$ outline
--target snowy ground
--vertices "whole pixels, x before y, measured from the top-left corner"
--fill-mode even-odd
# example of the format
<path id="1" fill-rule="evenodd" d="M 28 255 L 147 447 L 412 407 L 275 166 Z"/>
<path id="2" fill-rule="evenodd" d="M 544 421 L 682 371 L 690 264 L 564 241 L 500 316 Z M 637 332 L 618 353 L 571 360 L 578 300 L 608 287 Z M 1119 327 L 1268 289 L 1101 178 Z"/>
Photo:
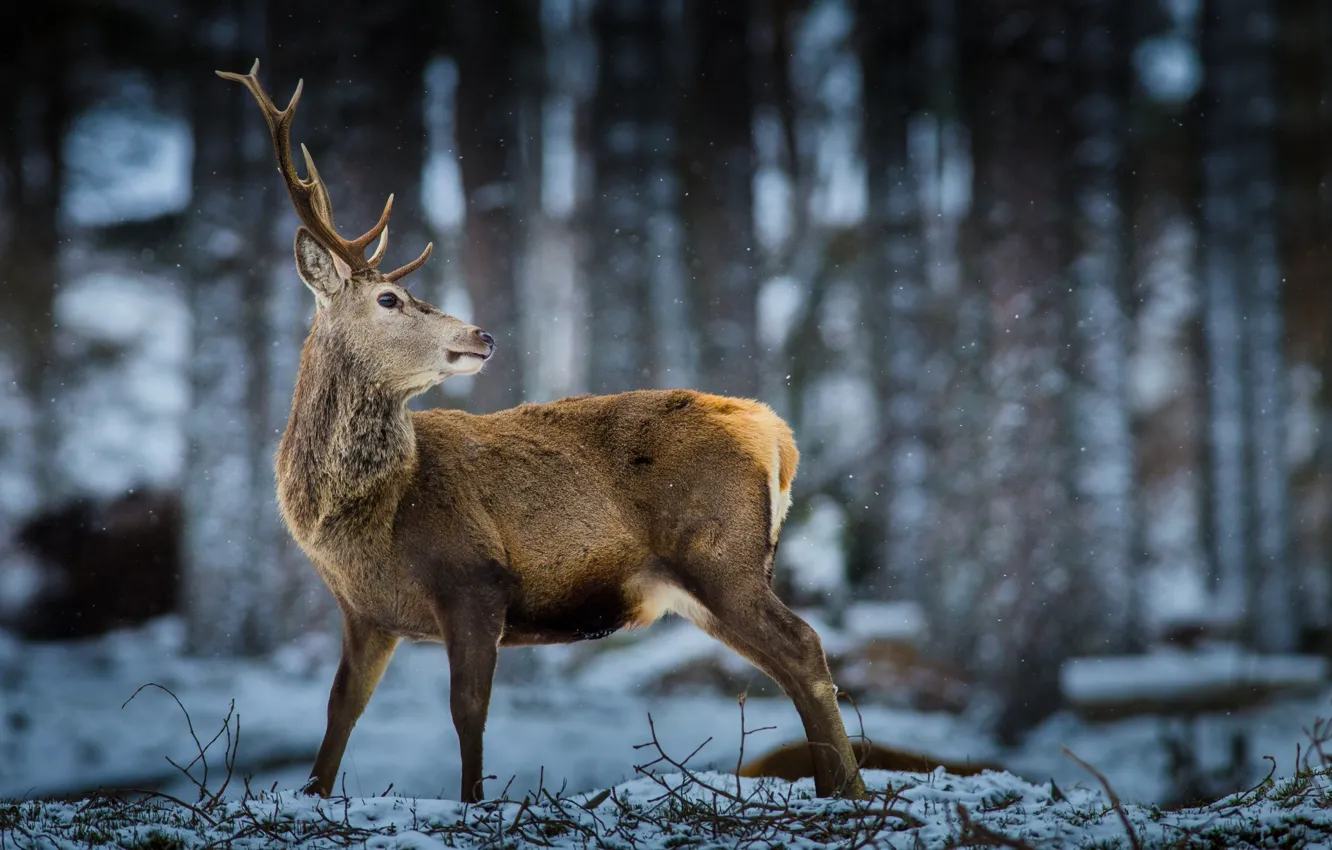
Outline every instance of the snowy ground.
<path id="1" fill-rule="evenodd" d="M 1319 770 L 1239 794 L 1206 807 L 1168 812 L 1118 801 L 1099 790 L 1032 785 L 1005 773 L 987 773 L 974 778 L 867 770 L 865 779 L 874 799 L 865 801 L 815 800 L 810 781 L 741 780 L 716 772 L 695 772 L 677 763 L 678 771 L 665 770 L 592 794 L 543 793 L 468 806 L 444 800 L 389 796 L 316 800 L 291 792 L 248 794 L 241 800 L 153 800 L 128 802 L 107 797 L 74 803 L 0 804 L 0 842 L 22 848 L 125 847 L 484 847 L 638 848 L 703 847 L 808 847 L 947 848 L 966 846 L 1114 848 L 1125 847 L 1323 847 L 1332 835 L 1332 781 Z"/>
<path id="2" fill-rule="evenodd" d="M 123 706 L 139 686 L 156 682 L 178 695 L 205 743 L 217 731 L 233 699 L 242 730 L 235 770 L 255 789 L 292 789 L 303 782 L 323 731 L 325 702 L 337 657 L 331 640 L 314 640 L 261 661 L 201 660 L 182 656 L 180 624 L 167 620 L 79 645 L 33 645 L 0 639 L 0 798 L 28 798 L 87 793 L 99 786 L 156 788 L 191 800 L 195 789 L 165 761 L 187 762 L 196 754 L 183 713 L 167 693 L 150 687 Z M 488 792 L 497 795 L 510 780 L 508 797 L 517 801 L 540 784 L 575 795 L 638 780 L 634 767 L 652 760 L 651 753 L 634 747 L 650 740 L 649 712 L 664 749 L 682 757 L 708 738 L 713 739 L 689 764 L 696 769 L 734 770 L 740 738 L 740 715 L 735 700 L 716 696 L 643 696 L 637 671 L 652 668 L 667 645 L 684 654 L 697 651 L 691 626 L 674 622 L 658 624 L 637 649 L 572 667 L 576 647 L 538 650 L 563 672 L 536 685 L 498 683 L 486 733 Z M 1019 795 L 1023 807 L 1050 808 L 1050 780 L 1071 797 L 1098 784 L 1061 751 L 1066 746 L 1102 771 L 1125 801 L 1151 805 L 1169 791 L 1160 722 L 1149 718 L 1094 725 L 1060 714 L 1035 731 L 1019 750 L 1001 750 L 968 718 L 862 705 L 865 732 L 876 741 L 949 759 L 1000 762 L 1016 775 L 976 786 L 971 780 L 947 780 L 964 802 L 990 794 Z M 456 739 L 447 708 L 447 659 L 437 646 L 404 644 L 352 737 L 343 766 L 346 795 L 359 800 L 385 792 L 416 798 L 435 818 L 453 817 L 451 804 L 426 801 L 456 799 L 459 769 Z M 1296 744 L 1308 745 L 1305 729 L 1332 711 L 1328 693 L 1239 715 L 1199 721 L 1195 740 L 1204 765 L 1220 766 L 1229 754 L 1228 729 L 1245 728 L 1252 734 L 1246 783 L 1255 784 L 1269 773 L 1264 754 L 1278 758 L 1277 777 L 1294 774 Z M 746 751 L 750 756 L 804 734 L 788 700 L 750 697 L 746 705 L 746 727 L 776 726 L 747 738 Z M 211 749 L 211 787 L 216 787 L 224 742 Z M 396 803 L 356 802 L 364 813 Z M 299 809 L 301 805 L 281 796 L 269 804 Z M 930 807 L 930 790 L 910 805 Z M 848 707 L 847 723 L 854 732 L 860 722 Z M 1151 809 L 1140 809 L 1135 816 L 1150 819 Z"/>

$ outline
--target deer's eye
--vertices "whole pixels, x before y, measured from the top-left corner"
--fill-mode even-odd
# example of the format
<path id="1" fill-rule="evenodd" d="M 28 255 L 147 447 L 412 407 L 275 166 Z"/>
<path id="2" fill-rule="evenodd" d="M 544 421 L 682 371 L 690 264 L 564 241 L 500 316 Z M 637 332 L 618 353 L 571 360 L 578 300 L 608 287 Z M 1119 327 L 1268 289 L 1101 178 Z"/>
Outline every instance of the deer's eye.
<path id="1" fill-rule="evenodd" d="M 397 307 L 400 301 L 395 294 L 390 292 L 386 292 L 378 296 L 377 303 L 382 307 L 389 309 Z"/>

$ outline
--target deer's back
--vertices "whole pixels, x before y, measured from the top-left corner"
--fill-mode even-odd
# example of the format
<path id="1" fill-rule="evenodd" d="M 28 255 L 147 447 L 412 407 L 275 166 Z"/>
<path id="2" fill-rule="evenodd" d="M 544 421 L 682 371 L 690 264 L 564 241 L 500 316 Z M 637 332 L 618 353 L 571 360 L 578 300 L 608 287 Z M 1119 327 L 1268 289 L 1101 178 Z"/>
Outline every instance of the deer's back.
<path id="1" fill-rule="evenodd" d="M 455 411 L 429 411 L 414 415 L 418 454 L 417 475 L 399 513 L 400 538 L 410 558 L 422 563 L 429 549 L 442 582 L 457 579 L 460 594 L 475 580 L 509 582 L 521 603 L 512 610 L 508 633 L 514 643 L 596 636 L 655 617 L 646 598 L 676 569 L 724 548 L 747 547 L 759 561 L 774 541 L 774 505 L 785 498 L 797 457 L 789 429 L 765 404 L 673 389 L 578 397 L 477 416 Z M 502 576 L 477 579 L 476 569 L 500 571 Z"/>

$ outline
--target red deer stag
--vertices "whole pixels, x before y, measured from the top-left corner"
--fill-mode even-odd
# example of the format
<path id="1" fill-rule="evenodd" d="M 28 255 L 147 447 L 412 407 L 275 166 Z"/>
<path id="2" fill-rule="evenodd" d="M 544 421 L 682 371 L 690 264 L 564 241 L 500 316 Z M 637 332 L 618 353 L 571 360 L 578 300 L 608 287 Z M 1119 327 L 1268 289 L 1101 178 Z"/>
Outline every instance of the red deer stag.
<path id="1" fill-rule="evenodd" d="M 280 111 L 257 81 L 258 61 L 247 75 L 217 72 L 248 87 L 267 119 L 281 175 L 301 222 L 293 242 L 297 269 L 317 301 L 313 324 L 304 346 L 290 416 L 276 460 L 278 502 L 284 522 L 339 602 L 344 625 L 342 658 L 331 689 L 326 732 L 306 789 L 313 794 L 330 794 L 348 739 L 401 638 L 443 642 L 449 659 L 451 712 L 460 743 L 462 801 L 482 799 L 482 741 L 499 647 L 573 642 L 649 624 L 668 611 L 683 615 L 773 677 L 793 700 L 805 726 L 820 796 L 866 797 L 819 637 L 770 590 L 771 564 L 799 455 L 787 424 L 762 403 L 679 390 L 583 396 L 478 415 L 452 410 L 410 411 L 407 400 L 451 376 L 477 374 L 495 349 L 490 335 L 415 298 L 397 282 L 426 261 L 432 246 L 406 267 L 380 273 L 392 195 L 371 231 L 350 241 L 337 234 L 328 192 L 303 145 L 307 177 L 302 180 L 291 157 L 290 128 L 303 84 Z M 368 260 L 364 251 L 377 237 L 380 243 Z"/>

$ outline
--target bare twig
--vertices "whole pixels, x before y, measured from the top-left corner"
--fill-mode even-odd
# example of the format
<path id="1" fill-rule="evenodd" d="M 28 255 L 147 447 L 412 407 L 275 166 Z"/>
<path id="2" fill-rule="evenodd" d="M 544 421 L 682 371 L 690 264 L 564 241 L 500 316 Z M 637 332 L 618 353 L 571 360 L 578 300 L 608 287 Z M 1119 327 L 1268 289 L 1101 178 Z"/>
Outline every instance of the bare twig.
<path id="1" fill-rule="evenodd" d="M 234 712 L 234 698 L 230 703 L 223 727 L 227 735 L 227 742 L 224 754 L 224 764 L 226 768 L 226 775 L 222 785 L 216 793 L 212 794 L 211 804 L 215 805 L 219 803 L 230 784 L 234 773 L 236 760 L 239 749 L 241 727 L 239 714 L 235 715 L 236 727 L 234 741 L 230 731 L 230 720 Z M 217 739 L 216 735 L 213 740 Z"/>
<path id="2" fill-rule="evenodd" d="M 1272 780 L 1277 768 L 1277 762 L 1275 758 L 1271 756 L 1264 756 L 1263 758 L 1271 762 L 1271 768 L 1267 776 L 1257 784 L 1239 794 L 1234 803 L 1226 808 L 1239 807 L 1249 802 L 1247 799 L 1251 794 L 1255 794 Z M 1298 756 L 1297 758 L 1297 776 L 1298 774 Z"/>
<path id="3" fill-rule="evenodd" d="M 666 753 L 655 731 L 655 725 L 649 713 L 648 718 L 652 740 L 635 748 L 654 747 L 659 757 L 646 765 L 636 766 L 636 770 L 662 787 L 665 793 L 661 799 L 669 798 L 675 800 L 686 808 L 695 805 L 681 795 L 681 790 L 691 786 L 699 788 L 738 805 L 724 814 L 733 817 L 748 807 L 783 816 L 791 824 L 806 824 L 812 820 L 828 818 L 825 813 L 819 812 L 809 815 L 801 815 L 793 812 L 789 805 L 778 805 L 736 795 L 703 781 L 687 767 L 687 763 L 704 745 L 697 747 L 690 756 L 682 761 L 677 761 Z M 894 809 L 860 809 L 855 805 L 852 811 L 839 813 L 839 817 L 856 818 L 882 816 L 896 818 L 911 827 L 924 825 L 919 820 L 905 811 Z M 685 780 L 679 787 L 674 788 L 647 768 L 660 763 L 666 763 L 681 773 Z"/>
<path id="4" fill-rule="evenodd" d="M 1302 729 L 1310 740 L 1310 749 L 1318 753 L 1320 765 L 1326 767 L 1329 763 L 1329 759 L 1322 746 L 1332 740 L 1332 718 L 1317 718 L 1314 722 L 1312 731 L 1306 727 Z M 1308 759 L 1307 753 L 1304 758 Z"/>
<path id="5" fill-rule="evenodd" d="M 190 713 L 172 690 L 155 682 L 149 682 L 139 687 L 121 706 L 122 710 L 145 689 L 151 687 L 159 689 L 171 697 L 185 717 L 188 731 L 196 749 L 196 754 L 190 762 L 183 766 L 168 756 L 165 760 L 194 785 L 198 793 L 197 804 L 210 811 L 218 806 L 233 777 L 240 741 L 240 718 L 235 713 L 235 703 L 233 699 L 218 731 L 206 744 L 202 742 L 195 730 Z M 207 753 L 216 742 L 224 736 L 226 740 L 223 759 L 226 774 L 222 785 L 216 793 L 208 791 L 209 769 Z M 197 779 L 191 771 L 197 763 L 202 766 L 202 777 Z M 235 735 L 233 737 L 231 723 L 234 716 L 236 723 Z"/>
<path id="6" fill-rule="evenodd" d="M 1068 747 L 1062 747 L 1064 754 L 1088 771 L 1100 782 L 1126 831 L 1133 850 L 1141 850 L 1141 842 L 1118 796 L 1104 775 L 1094 767 L 1074 754 Z"/>
<path id="7" fill-rule="evenodd" d="M 741 732 L 735 772 L 736 776 L 736 795 L 742 794 L 740 776 L 744 761 L 745 745 L 748 736 L 759 732 L 772 730 L 778 728 L 770 725 L 756 728 L 751 730 L 746 728 L 745 707 L 748 691 L 748 686 L 738 697 L 738 703 L 740 711 L 740 722 Z"/>

